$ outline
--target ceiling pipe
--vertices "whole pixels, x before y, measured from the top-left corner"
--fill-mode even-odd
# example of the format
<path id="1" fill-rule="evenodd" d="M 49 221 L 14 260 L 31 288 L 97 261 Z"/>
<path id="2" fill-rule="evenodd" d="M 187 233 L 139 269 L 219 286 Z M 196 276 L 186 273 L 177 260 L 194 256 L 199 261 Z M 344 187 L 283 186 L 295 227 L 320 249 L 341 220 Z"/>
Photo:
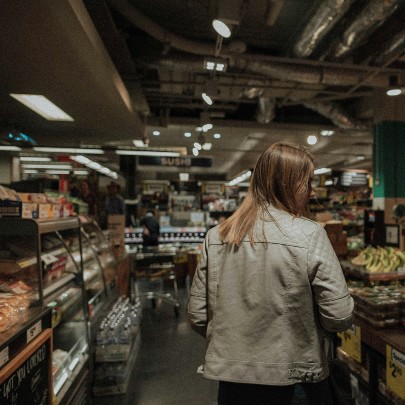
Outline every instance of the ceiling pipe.
<path id="1" fill-rule="evenodd" d="M 309 57 L 323 38 L 328 34 L 341 19 L 352 4 L 353 4 L 354 0 L 328 0 L 323 2 L 312 17 L 302 33 L 299 41 L 294 45 L 293 52 L 296 57 Z"/>
<path id="2" fill-rule="evenodd" d="M 255 55 L 234 54 L 231 44 L 228 46 L 223 46 L 221 52 L 221 56 L 231 58 L 230 62 L 235 66 L 253 72 L 259 72 L 265 75 L 283 80 L 330 85 L 340 85 L 344 86 L 357 84 L 364 79 L 367 68 L 362 69 L 333 66 L 315 64 L 311 65 L 304 61 L 292 60 L 285 58 L 285 62 L 267 61 L 256 61 Z M 197 55 L 206 56 L 215 54 L 215 44 L 185 39 L 175 34 L 169 32 L 155 23 L 140 12 L 127 0 L 109 0 L 110 4 L 126 18 L 137 27 L 161 42 L 176 49 Z M 390 72 L 385 72 L 374 77 L 367 84 L 374 87 L 386 88 Z M 171 62 L 166 60 L 164 65 L 168 66 Z M 200 66 L 201 62 L 197 62 Z"/>
<path id="3" fill-rule="evenodd" d="M 372 59 L 372 63 L 376 65 L 381 66 L 389 60 L 395 55 L 400 55 L 401 52 L 405 52 L 405 29 L 400 32 L 387 41 L 384 45 L 382 52 L 377 56 Z"/>
<path id="4" fill-rule="evenodd" d="M 392 15 L 398 7 L 401 0 L 370 0 L 357 18 L 352 22 L 342 35 L 340 41 L 334 47 L 328 59 L 335 60 L 340 60 L 346 57 L 355 49 L 359 46 L 368 35 L 374 31 L 386 21 L 388 17 Z"/>
<path id="5" fill-rule="evenodd" d="M 210 55 L 215 56 L 216 48 L 215 43 L 211 43 L 187 39 L 172 33 L 163 28 L 154 22 L 134 7 L 129 0 L 108 0 L 112 7 L 137 27 L 162 43 L 169 47 L 193 54 L 204 55 Z M 229 45 L 223 44 L 221 49 L 223 53 L 230 53 Z"/>
<path id="6" fill-rule="evenodd" d="M 276 79 L 299 83 L 346 86 L 355 85 L 364 81 L 364 72 L 357 70 L 340 69 L 327 66 L 301 65 L 290 63 L 266 63 L 249 60 L 247 55 L 234 55 L 230 63 L 234 67 L 257 73 Z M 189 53 L 201 55 L 215 55 L 215 45 L 186 39 L 167 31 L 135 9 L 128 0 L 109 0 L 110 4 L 133 24 L 161 42 L 169 46 Z M 329 118 L 337 125 L 342 128 L 361 128 L 365 126 L 355 122 L 344 114 L 342 110 L 332 103 L 322 105 L 307 103 L 310 108 Z M 364 84 L 376 87 L 387 88 L 387 74 L 379 74 L 372 77 Z M 377 0 L 373 0 L 365 10 L 374 10 Z M 396 9 L 395 0 L 387 0 L 391 6 L 391 13 Z M 229 53 L 230 49 L 225 47 L 221 50 L 225 55 Z M 386 14 L 388 18 L 388 7 L 385 7 Z M 361 36 L 352 35 L 357 38 L 365 38 Z M 367 12 L 361 14 L 366 18 Z M 166 60 L 165 65 L 170 64 Z"/>
<path id="7" fill-rule="evenodd" d="M 256 113 L 256 118 L 259 123 L 264 124 L 268 124 L 274 119 L 275 115 L 274 109 L 276 105 L 276 103 L 275 99 L 268 97 L 259 97 L 258 99 L 258 103 Z"/>
<path id="8" fill-rule="evenodd" d="M 322 103 L 302 102 L 305 107 L 309 108 L 330 119 L 334 124 L 340 128 L 345 129 L 365 129 L 369 128 L 370 124 L 369 123 L 360 121 L 350 117 L 348 113 L 339 104 L 332 102 L 327 103 L 327 102 Z"/>

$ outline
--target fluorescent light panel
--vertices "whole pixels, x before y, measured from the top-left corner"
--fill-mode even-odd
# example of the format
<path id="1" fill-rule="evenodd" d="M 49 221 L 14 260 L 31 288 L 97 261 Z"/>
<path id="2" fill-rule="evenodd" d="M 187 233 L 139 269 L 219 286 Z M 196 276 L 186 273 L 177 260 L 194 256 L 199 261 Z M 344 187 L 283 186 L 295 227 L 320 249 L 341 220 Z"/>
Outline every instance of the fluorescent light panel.
<path id="1" fill-rule="evenodd" d="M 4 145 L 6 146 L 0 146 L 0 150 L 7 151 L 21 151 L 21 148 L 16 146 L 8 146 Z"/>
<path id="2" fill-rule="evenodd" d="M 44 96 L 42 95 L 18 94 L 10 93 L 11 98 L 12 97 L 26 106 L 46 119 L 52 121 L 75 121 L 72 117 L 66 113 Z"/>
<path id="3" fill-rule="evenodd" d="M 22 164 L 22 167 L 25 169 L 54 169 L 59 170 L 57 169 L 64 170 L 71 170 L 72 168 L 72 166 L 68 164 L 45 164 L 37 163 L 39 164 L 32 163 L 34 164 Z"/>
<path id="4" fill-rule="evenodd" d="M 111 177 L 115 179 L 118 179 L 118 174 L 108 168 L 103 166 L 97 162 L 95 162 L 82 155 L 78 155 L 80 156 L 70 156 L 70 160 L 71 159 L 86 166 L 99 172 L 107 176 Z"/>
<path id="5" fill-rule="evenodd" d="M 49 174 L 53 174 L 57 175 L 64 174 L 68 174 L 71 172 L 68 170 L 46 170 L 46 173 Z"/>
<path id="6" fill-rule="evenodd" d="M 76 148 L 56 147 L 34 147 L 33 149 L 38 152 L 57 153 L 79 154 L 104 154 L 104 152 L 102 149 L 94 148 Z"/>
<path id="7" fill-rule="evenodd" d="M 52 159 L 48 157 L 30 156 L 20 156 L 20 161 L 40 162 L 48 162 L 52 160 Z"/>
<path id="8" fill-rule="evenodd" d="M 329 168 L 319 168 L 314 170 L 314 175 L 317 175 L 329 173 L 331 172 L 331 169 Z"/>
<path id="9" fill-rule="evenodd" d="M 252 171 L 248 170 L 237 177 L 233 179 L 233 180 L 228 183 L 231 186 L 233 186 L 238 184 L 247 180 L 251 177 L 252 173 Z"/>
<path id="10" fill-rule="evenodd" d="M 120 155 L 124 155 L 145 156 L 151 156 L 170 157 L 176 157 L 180 156 L 180 153 L 176 152 L 160 151 L 151 151 L 131 150 L 122 150 L 118 149 L 117 151 L 116 149 L 116 154 Z"/>

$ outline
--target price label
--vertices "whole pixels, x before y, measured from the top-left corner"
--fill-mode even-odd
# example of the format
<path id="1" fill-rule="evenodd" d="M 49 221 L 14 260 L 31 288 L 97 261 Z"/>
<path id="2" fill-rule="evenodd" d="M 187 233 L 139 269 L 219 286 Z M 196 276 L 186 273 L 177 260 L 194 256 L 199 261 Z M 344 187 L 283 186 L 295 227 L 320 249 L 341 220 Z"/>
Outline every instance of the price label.
<path id="1" fill-rule="evenodd" d="M 405 354 L 402 353 L 394 349 L 387 345 L 386 348 L 386 378 L 387 386 L 397 395 L 402 399 L 405 399 Z"/>
<path id="2" fill-rule="evenodd" d="M 27 332 L 27 343 L 28 343 L 41 333 L 42 329 L 42 324 L 41 320 L 39 321 L 28 329 Z"/>
<path id="3" fill-rule="evenodd" d="M 338 336 L 341 338 L 342 344 L 341 348 L 353 359 L 360 363 L 361 363 L 361 328 L 356 325 L 352 325 L 352 327 L 347 330 L 343 332 L 338 333 Z"/>

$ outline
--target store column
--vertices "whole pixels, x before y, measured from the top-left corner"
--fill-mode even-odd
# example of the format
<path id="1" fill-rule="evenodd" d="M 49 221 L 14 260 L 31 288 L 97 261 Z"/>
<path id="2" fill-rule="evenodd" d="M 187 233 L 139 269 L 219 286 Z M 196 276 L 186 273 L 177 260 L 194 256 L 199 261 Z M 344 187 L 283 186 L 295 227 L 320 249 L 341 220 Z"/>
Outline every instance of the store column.
<path id="1" fill-rule="evenodd" d="M 384 210 L 384 223 L 394 225 L 398 223 L 393 217 L 393 207 L 398 204 L 405 204 L 405 122 L 388 120 L 382 121 L 375 125 L 373 133 L 373 178 L 374 182 L 373 187 L 373 208 Z M 399 229 L 399 241 L 402 249 L 404 249 L 404 243 L 401 229 Z M 390 229 L 395 233 L 395 227 Z"/>

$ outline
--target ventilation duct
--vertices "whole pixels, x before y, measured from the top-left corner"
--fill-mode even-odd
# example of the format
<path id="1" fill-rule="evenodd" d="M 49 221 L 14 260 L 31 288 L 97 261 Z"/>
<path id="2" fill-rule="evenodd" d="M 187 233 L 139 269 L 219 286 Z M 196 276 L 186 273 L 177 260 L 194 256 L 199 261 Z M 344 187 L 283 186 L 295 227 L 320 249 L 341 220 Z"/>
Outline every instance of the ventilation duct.
<path id="1" fill-rule="evenodd" d="M 384 44 L 384 48 L 377 57 L 372 60 L 374 64 L 380 66 L 389 60 L 394 56 L 404 52 L 405 50 L 405 29 L 400 32 Z"/>
<path id="2" fill-rule="evenodd" d="M 330 31 L 343 16 L 355 0 L 327 0 L 329 1 L 324 1 L 315 13 L 302 33 L 301 38 L 295 45 L 293 51 L 296 56 L 304 58 L 310 56 L 316 47 L 320 42 Z"/>
<path id="3" fill-rule="evenodd" d="M 400 0 L 371 0 L 362 11 L 357 19 L 350 24 L 343 34 L 341 40 L 334 48 L 331 54 L 331 59 L 343 59 L 352 51 L 361 44 L 364 39 L 384 22 L 397 8 Z"/>
<path id="4" fill-rule="evenodd" d="M 332 102 L 328 103 L 304 102 L 302 104 L 306 107 L 313 110 L 326 117 L 330 119 L 334 124 L 340 128 L 345 129 L 367 129 L 367 124 L 363 122 L 354 119 L 350 117 L 344 109 L 338 104 Z"/>
<path id="5" fill-rule="evenodd" d="M 204 55 L 215 55 L 216 51 L 216 47 L 214 43 L 209 43 L 200 41 L 190 40 L 169 32 L 151 20 L 133 6 L 129 0 L 109 0 L 109 2 L 114 8 L 117 11 L 126 18 L 134 25 L 154 38 L 169 47 L 173 48 L 193 54 Z M 221 52 L 226 54 L 236 50 L 230 45 L 222 44 Z M 244 48 L 239 45 L 236 49 L 244 49 Z"/>
<path id="6" fill-rule="evenodd" d="M 274 118 L 275 115 L 274 110 L 276 104 L 274 99 L 269 97 L 259 97 L 258 100 L 258 105 L 256 113 L 256 118 L 259 123 L 263 124 L 267 124 L 271 122 Z"/>
<path id="7" fill-rule="evenodd" d="M 321 66 L 299 65 L 298 62 L 289 64 L 283 63 L 271 62 L 265 64 L 261 62 L 251 61 L 241 58 L 234 60 L 234 66 L 241 69 L 254 73 L 258 73 L 276 79 L 288 81 L 294 81 L 298 83 L 313 84 L 318 84 L 330 86 L 353 86 L 363 82 L 366 77 L 371 76 L 367 71 L 359 71 L 347 69 L 341 69 L 334 67 Z M 387 74 L 379 74 L 369 78 L 365 84 L 375 87 L 387 88 L 388 78 Z"/>

